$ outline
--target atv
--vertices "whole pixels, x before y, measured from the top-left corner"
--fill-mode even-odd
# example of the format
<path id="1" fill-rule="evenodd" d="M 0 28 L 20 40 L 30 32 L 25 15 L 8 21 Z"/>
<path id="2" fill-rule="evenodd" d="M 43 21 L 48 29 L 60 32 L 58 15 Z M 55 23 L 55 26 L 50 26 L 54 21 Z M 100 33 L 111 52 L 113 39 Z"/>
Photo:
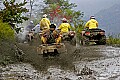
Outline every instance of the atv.
<path id="1" fill-rule="evenodd" d="M 34 37 L 34 32 L 33 31 L 29 31 L 27 35 L 26 36 L 27 42 L 30 42 Z"/>
<path id="2" fill-rule="evenodd" d="M 37 48 L 37 53 L 40 54 L 41 54 L 45 57 L 51 55 L 55 56 L 53 55 L 59 55 L 59 53 L 61 53 L 66 52 L 64 43 L 58 43 L 60 44 L 53 43 L 51 44 L 42 44 L 38 47 Z"/>
<path id="3" fill-rule="evenodd" d="M 62 36 L 62 41 L 71 41 L 75 36 L 75 31 L 69 31 L 69 33 L 62 33 L 61 38 Z"/>
<path id="4" fill-rule="evenodd" d="M 87 46 L 90 42 L 94 42 L 99 45 L 105 45 L 106 43 L 106 38 L 105 31 L 101 29 L 97 28 L 98 29 L 87 29 L 81 32 L 84 32 L 82 34 L 82 38 L 81 43 L 82 45 L 86 44 Z"/>
<path id="5" fill-rule="evenodd" d="M 41 54 L 45 57 L 50 55 L 54 55 L 52 56 L 57 55 L 60 53 L 66 52 L 66 49 L 64 43 L 55 43 L 55 39 L 52 33 L 48 35 L 49 34 L 46 34 L 42 35 L 47 38 L 46 44 L 45 45 L 42 40 L 41 42 L 42 42 L 41 46 L 40 44 L 38 48 L 37 46 L 37 53 L 40 54 Z M 40 32 L 40 34 L 41 34 L 41 33 Z"/>

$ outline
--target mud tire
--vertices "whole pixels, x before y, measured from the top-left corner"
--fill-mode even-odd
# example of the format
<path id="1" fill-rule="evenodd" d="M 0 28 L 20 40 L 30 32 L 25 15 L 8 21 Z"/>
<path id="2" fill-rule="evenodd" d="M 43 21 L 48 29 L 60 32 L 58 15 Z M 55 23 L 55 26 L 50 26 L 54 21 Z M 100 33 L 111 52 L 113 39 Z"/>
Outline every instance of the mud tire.
<path id="1" fill-rule="evenodd" d="M 48 55 L 44 49 L 43 52 L 43 57 L 48 57 Z"/>
<path id="2" fill-rule="evenodd" d="M 99 45 L 105 45 L 106 43 L 106 36 L 104 36 L 106 35 L 102 36 L 98 42 L 95 42 Z"/>

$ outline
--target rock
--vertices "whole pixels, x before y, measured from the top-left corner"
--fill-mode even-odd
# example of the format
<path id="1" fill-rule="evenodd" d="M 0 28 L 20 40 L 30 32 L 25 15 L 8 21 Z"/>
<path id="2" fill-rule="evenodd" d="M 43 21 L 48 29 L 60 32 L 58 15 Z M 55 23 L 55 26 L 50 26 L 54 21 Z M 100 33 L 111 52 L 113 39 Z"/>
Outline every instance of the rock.
<path id="1" fill-rule="evenodd" d="M 84 75 L 91 75 L 93 72 L 91 69 L 85 66 L 81 71 L 81 73 L 79 74 Z"/>

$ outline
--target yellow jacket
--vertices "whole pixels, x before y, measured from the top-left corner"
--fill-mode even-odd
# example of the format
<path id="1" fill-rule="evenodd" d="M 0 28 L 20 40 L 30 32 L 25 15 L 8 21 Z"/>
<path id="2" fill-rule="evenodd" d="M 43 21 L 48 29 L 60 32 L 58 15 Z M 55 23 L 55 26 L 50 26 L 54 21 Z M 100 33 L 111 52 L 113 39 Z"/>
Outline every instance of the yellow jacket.
<path id="1" fill-rule="evenodd" d="M 85 24 L 85 28 L 88 27 L 90 29 L 94 29 L 98 27 L 98 23 L 95 19 L 91 19 Z"/>
<path id="2" fill-rule="evenodd" d="M 45 37 L 50 35 L 50 30 L 45 30 L 43 33 L 42 38 L 41 36 L 41 40 L 45 45 L 47 42 L 47 37 Z M 55 40 L 55 44 L 56 42 L 57 44 L 61 42 L 61 37 L 57 35 L 59 34 L 55 29 L 52 33 Z M 46 36 L 43 35 L 46 34 Z"/>
<path id="3" fill-rule="evenodd" d="M 70 24 L 68 23 L 61 23 L 61 24 L 58 29 L 61 29 L 61 33 L 62 31 L 64 33 L 65 31 L 65 33 L 69 31 L 70 27 Z"/>
<path id="4" fill-rule="evenodd" d="M 42 18 L 40 22 L 40 29 L 44 30 L 45 27 L 47 27 L 47 29 L 50 29 L 49 24 L 50 26 L 50 22 L 49 19 L 45 18 Z"/>

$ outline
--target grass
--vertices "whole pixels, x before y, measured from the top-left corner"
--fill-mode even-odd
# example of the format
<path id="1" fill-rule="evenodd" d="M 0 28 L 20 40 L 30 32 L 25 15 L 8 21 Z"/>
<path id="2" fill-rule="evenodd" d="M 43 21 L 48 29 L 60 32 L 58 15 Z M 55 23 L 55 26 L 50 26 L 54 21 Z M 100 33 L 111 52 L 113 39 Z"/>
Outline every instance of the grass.
<path id="1" fill-rule="evenodd" d="M 109 35 L 107 40 L 107 44 L 110 45 L 114 45 L 115 44 L 120 45 L 120 34 L 116 35 Z"/>

